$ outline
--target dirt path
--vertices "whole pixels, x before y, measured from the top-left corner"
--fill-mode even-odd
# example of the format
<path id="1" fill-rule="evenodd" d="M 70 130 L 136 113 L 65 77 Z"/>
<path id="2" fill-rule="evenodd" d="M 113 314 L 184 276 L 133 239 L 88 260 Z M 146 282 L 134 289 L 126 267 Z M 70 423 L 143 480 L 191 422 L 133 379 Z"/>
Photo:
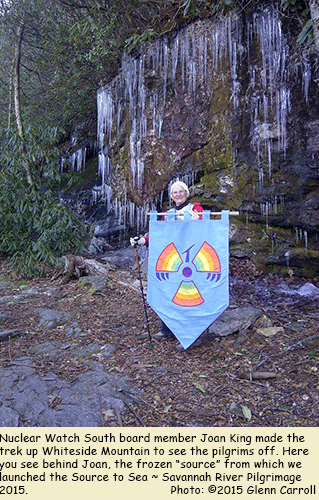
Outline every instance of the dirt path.
<path id="1" fill-rule="evenodd" d="M 2 312 L 8 313 L 8 319 L 3 322 L 2 329 L 16 328 L 22 330 L 23 335 L 0 343 L 0 366 L 8 366 L 19 357 L 30 354 L 29 348 L 50 340 L 67 340 L 64 328 L 45 331 L 39 326 L 39 317 L 35 309 L 41 307 L 59 309 L 72 314 L 85 334 L 67 339 L 73 345 L 83 346 L 94 342 L 100 345 L 113 344 L 117 348 L 111 357 L 97 360 L 110 372 L 115 370 L 128 376 L 138 390 L 139 397 L 120 415 L 105 415 L 106 426 L 319 426 L 319 323 L 318 300 L 300 296 L 296 291 L 306 282 L 293 277 L 281 278 L 258 273 L 250 263 L 233 260 L 231 264 L 230 290 L 231 294 L 231 307 L 252 305 L 263 310 L 272 325 L 282 327 L 279 333 L 269 336 L 257 334 L 254 326 L 247 331 L 220 338 L 206 338 L 200 346 L 181 352 L 176 351 L 177 341 L 173 339 L 154 341 L 152 347 L 147 339 L 143 306 L 135 272 L 125 271 L 109 271 L 107 294 L 91 296 L 87 290 L 79 288 L 76 280 L 62 286 L 48 278 L 22 282 L 12 276 L 2 264 L 0 275 L 9 279 L 6 286 L 0 288 L 0 297 L 12 296 L 23 287 L 36 293 L 28 293 L 23 301 L 11 301 L 1 305 Z M 39 374 L 54 373 L 69 381 L 90 368 L 78 359 L 66 356 L 61 362 L 53 362 L 38 354 Z M 149 308 L 151 335 L 159 331 L 159 320 Z M 272 375 L 264 379 L 250 380 L 250 371 L 257 369 Z"/>

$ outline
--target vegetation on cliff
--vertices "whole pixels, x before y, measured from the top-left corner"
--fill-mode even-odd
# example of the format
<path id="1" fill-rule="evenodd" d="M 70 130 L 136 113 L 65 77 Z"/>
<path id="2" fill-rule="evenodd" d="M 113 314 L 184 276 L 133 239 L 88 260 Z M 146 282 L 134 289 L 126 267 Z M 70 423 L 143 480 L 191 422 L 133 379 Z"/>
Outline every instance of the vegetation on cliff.
<path id="1" fill-rule="evenodd" d="M 138 51 L 139 43 L 174 31 L 195 19 L 222 15 L 233 9 L 241 15 L 258 5 L 257 0 L 147 0 L 79 0 L 10 0 L 0 0 L 0 19 L 1 29 L 0 42 L 2 57 L 0 64 L 0 111 L 1 153 L 0 162 L 1 190 L 0 196 L 1 212 L 1 234 L 0 255 L 10 257 L 18 270 L 31 274 L 37 272 L 45 265 L 53 265 L 60 254 L 70 250 L 77 251 L 81 248 L 82 230 L 79 217 L 59 201 L 59 189 L 63 180 L 59 172 L 58 151 L 54 147 L 59 144 L 68 144 L 70 148 L 85 137 L 96 137 L 96 92 L 99 87 L 112 80 L 117 73 L 123 51 Z M 281 0 L 283 15 L 297 17 L 301 28 L 300 41 L 309 44 L 316 38 L 316 10 L 314 1 Z M 56 134 L 57 127 L 64 130 Z"/>
<path id="2" fill-rule="evenodd" d="M 121 0 L 57 0 L 21 0 L 0 1 L 1 46 L 2 60 L 0 64 L 0 113 L 2 126 L 12 127 L 23 121 L 26 125 L 62 126 L 70 134 L 84 126 L 87 133 L 90 123 L 94 132 L 96 89 L 110 81 L 117 73 L 122 52 L 136 50 L 140 42 L 172 32 L 195 19 L 225 14 L 231 9 L 243 14 L 247 9 L 251 9 L 260 2 L 244 0 L 147 0 L 132 0 L 125 2 Z M 301 27 L 300 41 L 309 44 L 314 40 L 310 12 L 311 1 L 281 0 L 283 15 L 297 17 Z"/>

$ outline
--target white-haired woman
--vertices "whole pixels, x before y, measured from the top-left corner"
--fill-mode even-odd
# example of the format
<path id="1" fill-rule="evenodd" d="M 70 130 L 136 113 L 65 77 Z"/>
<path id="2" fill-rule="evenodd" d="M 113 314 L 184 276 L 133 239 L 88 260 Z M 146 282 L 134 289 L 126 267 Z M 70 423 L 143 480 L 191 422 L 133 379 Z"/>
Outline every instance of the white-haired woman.
<path id="1" fill-rule="evenodd" d="M 201 212 L 203 212 L 203 209 L 200 204 L 196 202 L 192 202 L 192 203 L 188 200 L 189 196 L 189 190 L 187 186 L 183 181 L 177 181 L 172 184 L 170 191 L 170 195 L 174 202 L 175 206 L 168 211 L 170 212 L 174 211 L 176 214 L 176 218 L 183 218 L 185 212 L 189 212 L 192 219 L 201 219 Z"/>
<path id="2" fill-rule="evenodd" d="M 176 181 L 171 185 L 170 192 L 171 197 L 174 202 L 174 207 L 167 212 L 175 212 L 177 219 L 183 219 L 185 211 L 190 213 L 192 219 L 198 220 L 202 218 L 202 214 L 203 210 L 202 206 L 198 202 L 189 202 L 189 190 L 187 186 L 184 182 L 180 181 Z M 154 335 L 154 338 L 169 337 L 174 335 L 164 322 L 161 319 L 161 328 L 160 332 Z M 149 240 L 148 234 L 144 236 L 131 238 L 130 242 L 132 246 L 140 245 L 140 246 L 144 245 L 148 246 Z M 165 219 L 165 216 L 162 217 Z"/>
<path id="3" fill-rule="evenodd" d="M 201 219 L 202 217 L 203 208 L 201 206 L 198 202 L 190 202 L 188 198 L 189 198 L 189 190 L 187 186 L 184 182 L 180 181 L 175 181 L 171 186 L 170 191 L 170 195 L 174 203 L 174 207 L 169 210 L 168 213 L 175 212 L 177 219 L 181 219 L 184 217 L 184 213 L 188 211 L 191 216 L 191 219 Z M 130 238 L 130 242 L 132 246 L 140 245 L 140 246 L 144 245 L 148 246 L 149 239 L 147 235 L 138 237 Z M 162 217 L 165 219 L 165 216 Z"/>

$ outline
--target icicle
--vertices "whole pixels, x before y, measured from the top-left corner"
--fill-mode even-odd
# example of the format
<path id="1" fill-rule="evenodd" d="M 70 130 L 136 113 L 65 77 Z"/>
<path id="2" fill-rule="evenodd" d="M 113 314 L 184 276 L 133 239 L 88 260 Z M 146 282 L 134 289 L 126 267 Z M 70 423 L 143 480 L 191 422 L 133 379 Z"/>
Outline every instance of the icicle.
<path id="1" fill-rule="evenodd" d="M 164 68 L 163 73 L 163 107 L 165 107 L 166 103 L 167 86 L 168 68 L 168 51 L 167 40 L 164 40 L 163 45 L 163 64 Z"/>
<path id="2" fill-rule="evenodd" d="M 158 120 L 158 138 L 162 137 L 161 136 L 161 132 L 162 128 L 163 120 L 162 116 L 159 113 Z"/>
<path id="3" fill-rule="evenodd" d="M 306 230 L 304 230 L 304 237 L 305 245 L 305 249 L 308 250 L 308 234 Z"/>
<path id="4" fill-rule="evenodd" d="M 202 87 L 206 84 L 207 72 L 207 38 L 202 35 L 200 35 L 198 39 L 199 54 L 198 77 L 199 83 Z"/>
<path id="5" fill-rule="evenodd" d="M 102 186 L 106 183 L 107 183 L 111 170 L 111 164 L 109 156 L 102 153 L 100 153 L 98 159 L 98 172 L 101 177 L 102 182 Z"/>
<path id="6" fill-rule="evenodd" d="M 189 95 L 191 95 L 195 96 L 196 90 L 197 76 L 197 72 L 196 51 L 196 45 L 195 40 L 194 33 L 192 33 L 192 38 L 191 42 L 192 48 L 191 60 L 189 62 L 189 67 L 188 65 L 189 72 L 188 91 Z"/>
<path id="7" fill-rule="evenodd" d="M 86 154 L 87 148 L 81 148 L 74 152 L 73 153 L 70 158 L 71 167 L 71 171 L 76 172 L 81 172 L 84 170 L 86 161 Z"/>
<path id="8" fill-rule="evenodd" d="M 77 151 L 77 172 L 80 172 L 84 171 L 85 167 L 86 161 L 87 148 L 85 147 Z"/>
<path id="9" fill-rule="evenodd" d="M 262 167 L 260 167 L 259 172 L 259 180 L 260 190 L 263 186 L 264 178 L 264 172 Z"/>
<path id="10" fill-rule="evenodd" d="M 259 99 L 261 99 L 263 104 L 263 111 L 261 119 L 264 123 L 268 123 L 275 122 L 278 136 L 278 149 L 285 154 L 287 147 L 287 124 L 288 114 L 290 110 L 290 92 L 286 84 L 289 77 L 286 62 L 288 58 L 288 45 L 282 33 L 281 22 L 278 11 L 272 8 L 267 11 L 254 14 L 254 26 L 259 39 L 262 59 L 262 68 L 260 85 L 262 90 Z M 268 156 L 269 174 L 271 178 L 271 137 L 265 141 L 265 148 Z M 257 91 L 258 82 L 254 79 L 254 87 Z M 254 75 L 254 67 L 249 71 Z M 276 111 L 272 117 L 273 108 Z"/>
<path id="11" fill-rule="evenodd" d="M 120 130 L 121 118 L 121 110 L 122 112 L 121 102 L 118 103 L 117 116 L 117 141 L 119 141 Z"/>
<path id="12" fill-rule="evenodd" d="M 269 202 L 266 202 L 265 205 L 265 209 L 266 225 L 266 231 L 267 231 L 269 226 L 268 225 L 269 208 Z"/>
<path id="13" fill-rule="evenodd" d="M 112 121 L 113 117 L 113 105 L 111 93 L 104 88 L 103 88 L 98 91 L 97 98 L 98 125 L 97 135 L 98 137 L 98 145 L 100 149 L 103 149 L 105 144 L 104 137 L 106 133 L 109 143 L 111 142 Z"/>
<path id="14" fill-rule="evenodd" d="M 268 156 L 268 172 L 269 178 L 271 178 L 272 170 L 272 164 L 271 147 L 271 142 L 268 138 L 267 142 Z"/>
<path id="15" fill-rule="evenodd" d="M 171 73 L 172 81 L 173 85 L 175 83 L 177 67 L 178 63 L 179 53 L 179 37 L 176 37 L 173 43 L 172 52 L 172 68 Z"/>
<path id="16" fill-rule="evenodd" d="M 302 77 L 302 84 L 303 90 L 305 97 L 307 105 L 308 103 L 308 93 L 312 75 L 311 74 L 311 65 L 308 58 L 307 54 L 304 53 Z"/>
<path id="17" fill-rule="evenodd" d="M 185 83 L 187 74 L 187 70 L 189 58 L 189 40 L 187 32 L 185 36 L 181 41 L 181 67 L 182 73 L 181 71 L 182 85 L 183 90 L 185 87 Z"/>
<path id="18" fill-rule="evenodd" d="M 290 253 L 288 250 L 286 253 L 285 251 L 286 263 L 288 270 L 290 266 L 289 264 L 291 263 L 289 261 Z"/>

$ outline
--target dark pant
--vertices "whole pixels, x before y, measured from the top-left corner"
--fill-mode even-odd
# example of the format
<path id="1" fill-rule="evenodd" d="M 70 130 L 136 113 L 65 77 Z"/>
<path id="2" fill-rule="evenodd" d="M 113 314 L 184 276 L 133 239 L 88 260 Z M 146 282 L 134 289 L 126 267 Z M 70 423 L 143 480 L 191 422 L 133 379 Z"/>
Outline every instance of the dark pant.
<path id="1" fill-rule="evenodd" d="M 167 325 L 161 320 L 161 332 L 166 336 L 173 336 L 173 332 L 169 329 Z"/>

